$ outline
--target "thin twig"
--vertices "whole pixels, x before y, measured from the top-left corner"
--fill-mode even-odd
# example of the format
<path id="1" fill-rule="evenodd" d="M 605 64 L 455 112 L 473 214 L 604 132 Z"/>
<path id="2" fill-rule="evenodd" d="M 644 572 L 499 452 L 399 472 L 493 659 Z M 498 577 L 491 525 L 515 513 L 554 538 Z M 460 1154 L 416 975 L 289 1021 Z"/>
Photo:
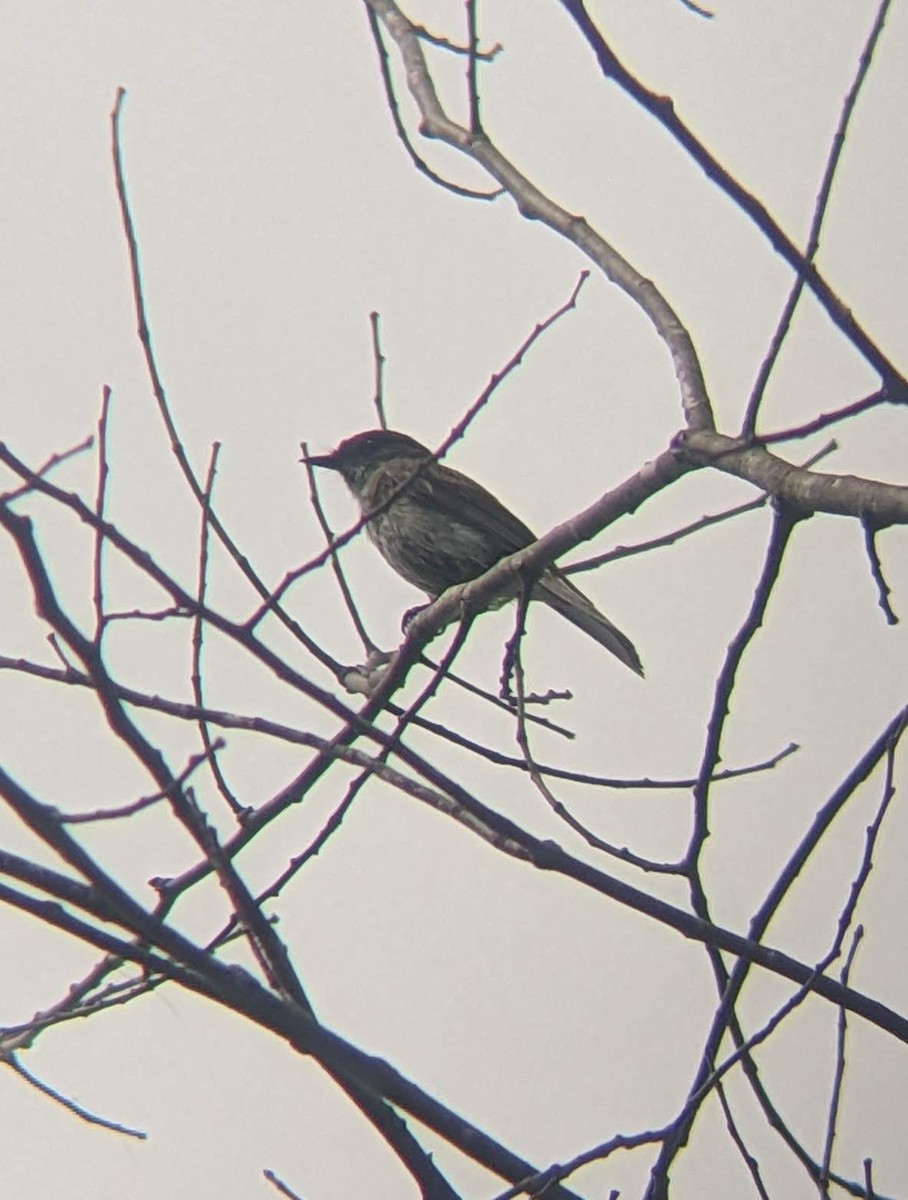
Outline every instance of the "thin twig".
<path id="1" fill-rule="evenodd" d="M 742 658 L 751 641 L 762 624 L 772 591 L 779 578 L 783 558 L 791 535 L 801 515 L 785 505 L 776 508 L 770 539 L 766 550 L 763 568 L 755 590 L 749 612 L 729 645 L 723 665 L 716 683 L 715 692 L 707 725 L 707 733 L 697 785 L 694 790 L 694 822 L 685 862 L 693 880 L 696 873 L 699 856 L 708 833 L 708 793 L 720 755 L 720 745 L 731 694 Z"/>
<path id="2" fill-rule="evenodd" d="M 175 424 L 157 364 L 146 314 L 138 244 L 129 204 L 120 140 L 120 119 L 126 92 L 119 87 L 111 115 L 112 149 L 117 194 L 129 257 L 134 306 L 138 323 L 137 330 L 157 406 L 168 436 L 172 452 L 193 495 L 200 506 L 204 506 L 204 491 L 189 461 Z M 208 520 L 225 548 L 252 586 L 264 600 L 268 600 L 271 593 L 229 534 L 215 512 L 209 512 Z M 268 605 L 268 611 L 273 611 L 299 642 L 324 665 L 337 673 L 341 667 L 303 631 L 300 625 L 286 614 L 272 599 Z"/>
<path id="3" fill-rule="evenodd" d="M 201 764 L 208 760 L 226 744 L 223 739 L 219 738 L 211 742 L 203 752 L 190 757 L 185 768 L 175 777 L 172 785 L 133 802 L 116 808 L 98 809 L 87 812 L 72 813 L 60 812 L 58 817 L 62 823 L 70 825 L 91 823 L 128 818 L 170 797 L 175 787 L 181 787 L 191 776 Z"/>
<path id="4" fill-rule="evenodd" d="M 710 180 L 752 221 L 796 274 L 803 274 L 806 283 L 834 324 L 884 380 L 902 393 L 908 392 L 908 382 L 882 350 L 876 344 L 813 264 L 808 261 L 763 203 L 734 178 L 681 118 L 672 99 L 645 86 L 621 62 L 591 18 L 582 0 L 561 0 L 562 5 L 572 18 L 593 51 L 604 77 L 614 82 L 659 123 L 699 166 Z"/>
<path id="5" fill-rule="evenodd" d="M 148 1134 L 90 1112 L 84 1107 L 41 1080 L 21 1064 L 17 1056 L 11 1055 L 3 1059 L 12 1070 L 37 1090 L 85 1122 L 134 1139 L 143 1140 L 147 1139 Z"/>
<path id="6" fill-rule="evenodd" d="M 467 23 L 468 64 L 467 69 L 467 83 L 469 114 L 469 126 L 472 136 L 481 135 L 482 129 L 478 80 L 478 57 L 477 0 L 465 0 Z"/>
<path id="7" fill-rule="evenodd" d="M 94 444 L 94 436 L 88 436 L 79 444 L 65 451 L 53 453 L 43 464 L 34 470 L 33 474 L 36 479 L 44 478 L 58 466 L 74 457 L 91 449 Z M 31 482 L 26 482 L 20 487 L 8 492 L 0 493 L 0 503 L 8 504 L 31 493 L 35 485 Z"/>
<path id="8" fill-rule="evenodd" d="M 748 1171 L 760 1200 L 772 1200 L 764 1183 L 758 1160 L 748 1149 L 733 1114 L 727 1092 L 723 1082 L 719 1081 L 715 1089 L 724 1114 L 729 1135 Z"/>
<path id="9" fill-rule="evenodd" d="M 346 608 L 364 648 L 368 654 L 378 649 L 366 628 L 345 576 L 339 555 L 335 553 L 331 558 L 332 569 Z M 301 446 L 304 464 L 309 484 L 309 496 L 310 502 L 329 549 L 335 545 L 335 535 L 328 521 L 321 501 L 315 472 L 308 456 L 308 444 L 302 441 Z"/>
<path id="10" fill-rule="evenodd" d="M 413 703 L 400 715 L 397 724 L 377 757 L 365 763 L 361 772 L 349 785 L 343 798 L 308 847 L 293 858 L 285 869 L 255 900 L 259 905 L 278 896 L 293 877 L 318 855 L 330 839 L 338 831 L 357 796 L 371 778 L 376 777 L 386 782 L 403 785 L 401 789 L 415 797 L 425 799 L 427 795 L 426 790 L 412 781 L 404 784 L 404 777 L 387 765 L 387 759 L 400 743 L 405 730 L 435 693 L 445 678 L 450 667 L 463 645 L 469 629 L 469 622 L 465 621 L 460 626 L 445 655 L 426 686 Z M 349 761 L 356 761 L 353 754 L 347 754 Z M 366 757 L 359 754 L 359 758 L 362 762 Z"/>
<path id="11" fill-rule="evenodd" d="M 778 876 L 769 893 L 749 924 L 749 937 L 760 944 L 785 897 L 836 816 L 884 758 L 887 764 L 882 803 L 889 795 L 895 753 L 908 724 L 908 708 L 904 708 L 889 723 L 818 812 L 810 827 Z M 676 1152 L 683 1143 L 700 1105 L 708 1093 L 705 1087 L 726 1030 L 730 1028 L 742 1053 L 740 1060 L 752 1089 L 770 1124 L 814 1180 L 817 1176 L 818 1168 L 777 1112 L 762 1084 L 735 1016 L 735 1004 L 750 970 L 750 964 L 740 958 L 732 970 L 706 1039 L 699 1072 L 693 1086 L 684 1121 L 678 1118 L 674 1137 L 664 1148 L 657 1166 L 660 1172 L 666 1173 Z M 872 862 L 873 844 L 885 809 L 882 804 L 868 836 L 862 863 L 852 888 L 849 902 L 839 922 L 839 933 L 833 949 L 840 946 Z M 814 989 L 821 986 L 823 978 L 814 968 L 808 981 Z M 801 989 L 795 998 L 798 1004 L 805 994 Z M 725 1071 L 720 1071 L 715 1078 L 721 1078 Z M 854 1196 L 861 1193 L 850 1188 Z"/>
<path id="12" fill-rule="evenodd" d="M 182 720 L 196 722 L 200 720 L 223 727 L 253 732 L 293 744 L 328 750 L 331 740 L 262 717 L 194 705 L 115 684 L 117 695 L 130 704 Z M 546 776 L 591 786 L 619 790 L 689 790 L 696 784 L 696 777 L 682 776 L 671 778 L 603 776 L 575 771 L 549 764 L 537 763 L 537 768 Z M 413 715 L 410 719 L 412 723 L 498 765 L 526 769 L 524 760 L 468 738 L 421 715 Z M 93 687 L 90 676 L 74 668 L 57 668 L 19 658 L 15 659 L 0 655 L 0 670 L 12 670 L 64 685 L 86 687 Z M 762 761 L 738 767 L 723 767 L 715 772 L 712 782 L 721 782 L 771 770 L 801 748 L 796 742 L 791 744 Z M 362 765 L 357 755 L 361 753 L 343 745 L 330 750 L 338 759 Z M 551 724 L 527 710 L 525 719 L 551 731 Z M 135 803 L 143 807 L 161 798 L 160 792 Z M 388 711 L 397 716 L 403 715 L 404 709 L 388 704 Z M 498 702 L 503 711 L 513 714 L 513 706 Z M 100 809 L 96 819 L 104 819 L 106 813 Z M 68 821 L 75 821 L 86 817 L 64 817 Z M 204 755 L 190 761 L 196 764 L 204 759 Z M 448 671 L 447 678 L 451 683 L 453 673 Z M 433 672 L 439 665 L 430 662 Z"/>
<path id="13" fill-rule="evenodd" d="M 871 574 L 877 589 L 878 603 L 884 614 L 888 624 L 893 625 L 898 624 L 899 620 L 890 603 L 891 589 L 886 581 L 876 543 L 876 538 L 879 528 L 875 523 L 868 519 L 864 519 L 862 523 L 865 547 Z"/>
<path id="14" fill-rule="evenodd" d="M 422 25 L 414 24 L 413 31 L 417 36 L 437 47 L 451 52 L 455 54 L 466 56 L 471 52 L 469 46 L 459 45 L 447 38 L 433 33 Z M 503 50 L 503 46 L 499 43 L 495 43 L 489 50 L 483 51 L 477 47 L 475 53 L 477 58 L 484 62 L 492 62 Z"/>
<path id="15" fill-rule="evenodd" d="M 820 414 L 815 418 L 798 426 L 759 435 L 758 442 L 763 445 L 769 445 L 787 441 L 804 439 L 832 425 L 851 418 L 885 403 L 897 401 L 884 387 L 860 399 L 831 412 Z"/>
<path id="16" fill-rule="evenodd" d="M 367 7 L 367 17 L 378 56 L 380 71 L 390 114 L 398 137 L 412 163 L 417 170 L 439 186 L 463 198 L 488 201 L 494 200 L 504 193 L 503 187 L 490 192 L 481 192 L 461 186 L 438 175 L 416 151 L 401 117 L 380 22 L 371 7 Z"/>
<path id="17" fill-rule="evenodd" d="M 263 1176 L 267 1180 L 275 1187 L 278 1192 L 289 1200 L 304 1200 L 301 1196 L 280 1179 L 274 1171 L 270 1169 L 263 1169 Z"/>
<path id="18" fill-rule="evenodd" d="M 380 327 L 380 314 L 376 311 L 371 311 L 370 316 L 374 370 L 374 385 L 373 406 L 376 411 L 379 427 L 387 430 L 387 421 L 384 403 L 384 368 L 386 360 L 381 348 Z"/>
<path id="19" fill-rule="evenodd" d="M 512 706 L 494 693 L 481 687 L 470 680 L 453 672 L 448 672 L 448 680 L 468 693 L 482 699 L 494 707 L 509 714 L 513 711 Z M 574 740 L 576 735 L 573 731 L 564 726 L 554 723 L 549 718 L 529 712 L 525 715 L 528 721 L 559 735 L 568 740 Z M 437 664 L 424 652 L 420 657 L 420 661 L 432 669 L 436 669 Z"/>
<path id="20" fill-rule="evenodd" d="M 763 508 L 772 500 L 772 494 L 765 492 L 757 498 L 712 514 L 706 514 L 688 524 L 663 535 L 628 546 L 618 546 L 605 553 L 561 567 L 565 574 L 572 574 L 594 569 L 611 562 L 671 546 L 687 537 L 723 522 Z M 803 469 L 809 469 L 838 449 L 837 443 L 832 439 L 818 451 L 800 464 Z"/>
<path id="21" fill-rule="evenodd" d="M 846 139 L 848 129 L 862 87 L 867 77 L 876 45 L 881 34 L 891 0 L 882 0 L 863 50 L 854 82 L 844 101 L 838 126 L 831 145 L 816 202 L 804 256 L 804 263 L 813 263 L 820 245 L 820 237 L 833 185 Z M 761 365 L 747 405 L 741 428 L 741 436 L 747 438 L 754 436 L 758 414 L 767 384 L 789 330 L 806 283 L 805 270 L 799 269 L 772 339 L 768 352 Z"/>
<path id="22" fill-rule="evenodd" d="M 847 1033 L 847 1014 L 840 1009 L 838 1019 L 835 1069 L 827 1123 L 826 1135 L 820 1169 L 819 1187 L 824 1191 L 831 1177 L 832 1156 L 845 1072 L 846 1059 L 845 1052 Z M 854 932 L 850 949 L 840 975 L 842 983 L 847 986 L 855 956 L 864 932 L 863 927 L 859 925 Z"/>
<path id="23" fill-rule="evenodd" d="M 192 640 L 191 685 L 196 705 L 201 709 L 204 704 L 202 661 L 204 634 L 204 621 L 202 615 L 205 606 L 208 574 L 209 546 L 209 526 L 212 498 L 216 475 L 220 443 L 214 442 L 211 448 L 208 470 L 203 491 L 199 540 L 199 559 L 196 594 L 198 606 L 193 622 Z M 212 740 L 206 721 L 199 720 L 199 730 L 204 750 L 204 757 L 208 761 L 217 790 L 235 817 L 242 820 L 249 810 L 241 804 L 230 787 L 220 765 L 217 753 L 223 745 Z"/>
<path id="24" fill-rule="evenodd" d="M 109 464 L 107 454 L 107 427 L 111 394 L 111 388 L 104 384 L 98 428 L 97 488 L 95 504 L 95 511 L 98 521 L 94 538 L 93 573 L 93 598 L 95 618 L 95 641 L 100 645 L 105 625 L 103 583 L 103 558 L 104 542 L 103 523 L 105 519 L 106 494 L 109 472 Z"/>

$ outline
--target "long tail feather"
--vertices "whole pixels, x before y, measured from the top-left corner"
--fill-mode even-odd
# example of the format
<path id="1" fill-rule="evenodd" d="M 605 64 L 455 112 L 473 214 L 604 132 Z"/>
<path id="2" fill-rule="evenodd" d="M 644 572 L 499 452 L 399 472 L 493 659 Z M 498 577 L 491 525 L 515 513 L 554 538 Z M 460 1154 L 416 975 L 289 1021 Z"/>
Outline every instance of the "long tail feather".
<path id="1" fill-rule="evenodd" d="M 547 571 L 534 590 L 534 597 L 544 602 L 598 642 L 638 675 L 643 676 L 644 672 L 638 653 L 630 639 L 599 611 L 587 597 L 564 576 Z"/>

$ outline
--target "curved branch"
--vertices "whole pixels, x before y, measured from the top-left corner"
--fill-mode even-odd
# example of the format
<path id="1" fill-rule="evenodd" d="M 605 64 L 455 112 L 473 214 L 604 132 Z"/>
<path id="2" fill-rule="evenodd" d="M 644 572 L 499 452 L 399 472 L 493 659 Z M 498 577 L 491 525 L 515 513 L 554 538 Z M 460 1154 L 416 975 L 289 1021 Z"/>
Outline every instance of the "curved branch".
<path id="1" fill-rule="evenodd" d="M 759 445 L 752 445 L 713 431 L 684 431 L 676 437 L 674 445 L 691 466 L 711 466 L 745 480 L 764 491 L 806 513 L 820 512 L 860 518 L 871 518 L 879 526 L 908 523 L 908 487 L 855 476 L 816 472 L 787 462 Z"/>
<path id="2" fill-rule="evenodd" d="M 562 4 L 590 46 L 605 77 L 614 81 L 646 111 L 658 121 L 716 185 L 754 222 L 776 251 L 803 280 L 835 325 L 878 372 L 883 382 L 902 395 L 908 390 L 908 382 L 866 332 L 816 268 L 785 233 L 767 208 L 729 173 L 677 114 L 671 99 L 648 89 L 622 64 L 591 19 L 582 0 L 561 0 Z"/>
<path id="3" fill-rule="evenodd" d="M 392 0 L 365 0 L 370 10 L 379 17 L 400 50 L 409 89 L 419 109 L 422 121 L 420 131 L 426 137 L 441 140 L 479 163 L 513 197 L 521 214 L 529 220 L 539 220 L 580 249 L 614 283 L 633 300 L 648 317 L 671 354 L 686 422 L 690 429 L 709 429 L 715 426 L 699 361 L 691 339 L 675 311 L 653 282 L 641 274 L 582 217 L 570 213 L 546 196 L 503 155 L 485 133 L 474 134 L 447 116 L 439 100 L 416 28 Z"/>

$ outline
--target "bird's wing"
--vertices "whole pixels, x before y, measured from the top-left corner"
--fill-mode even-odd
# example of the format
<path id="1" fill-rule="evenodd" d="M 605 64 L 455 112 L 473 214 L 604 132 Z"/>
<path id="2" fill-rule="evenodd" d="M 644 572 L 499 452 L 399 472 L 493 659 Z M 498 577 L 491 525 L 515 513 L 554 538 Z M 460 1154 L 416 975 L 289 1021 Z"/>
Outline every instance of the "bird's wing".
<path id="1" fill-rule="evenodd" d="M 498 550 L 498 558 L 504 557 L 532 543 L 536 538 L 532 531 L 500 502 L 495 496 L 473 480 L 452 468 L 437 464 L 425 471 L 413 482 L 411 494 L 414 501 L 437 512 L 452 522 L 484 531 Z"/>

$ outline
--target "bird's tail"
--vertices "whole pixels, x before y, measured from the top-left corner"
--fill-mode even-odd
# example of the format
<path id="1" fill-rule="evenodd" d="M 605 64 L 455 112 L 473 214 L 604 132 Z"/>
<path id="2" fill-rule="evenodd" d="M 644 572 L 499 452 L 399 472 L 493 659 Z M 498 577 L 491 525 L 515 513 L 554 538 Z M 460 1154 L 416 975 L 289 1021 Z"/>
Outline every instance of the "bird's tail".
<path id="1" fill-rule="evenodd" d="M 534 590 L 534 597 L 544 602 L 602 645 L 638 675 L 643 676 L 644 672 L 638 653 L 630 639 L 599 611 L 587 597 L 561 573 L 550 570 L 538 582 Z"/>

